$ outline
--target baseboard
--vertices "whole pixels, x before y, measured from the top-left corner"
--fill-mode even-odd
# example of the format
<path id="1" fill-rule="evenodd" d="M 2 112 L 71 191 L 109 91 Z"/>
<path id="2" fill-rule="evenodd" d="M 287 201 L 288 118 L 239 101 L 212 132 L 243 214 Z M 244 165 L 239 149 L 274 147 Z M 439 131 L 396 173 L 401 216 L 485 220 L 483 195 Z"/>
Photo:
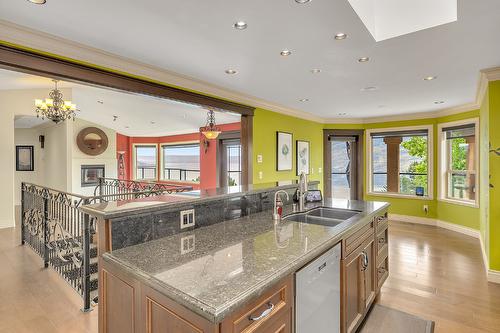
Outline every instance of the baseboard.
<path id="1" fill-rule="evenodd" d="M 419 217 L 403 215 L 395 214 L 389 214 L 389 219 L 402 222 L 407 222 L 417 224 L 436 226 L 470 236 L 476 238 L 480 239 L 480 234 L 479 230 L 476 230 L 471 228 L 440 220 L 432 218 Z"/>
<path id="2" fill-rule="evenodd" d="M 491 282 L 500 284 L 500 271 L 490 270 L 489 269 L 487 274 L 488 278 L 488 281 Z"/>
<path id="3" fill-rule="evenodd" d="M 412 223 L 417 224 L 434 226 L 457 232 L 463 234 L 479 239 L 481 251 L 482 251 L 483 264 L 486 272 L 488 282 L 499 283 L 500 285 L 500 271 L 497 271 L 489 269 L 489 263 L 484 242 L 481 235 L 480 231 L 478 230 L 467 227 L 436 219 L 430 218 L 411 216 L 395 214 L 389 214 L 389 219 L 396 221 Z"/>

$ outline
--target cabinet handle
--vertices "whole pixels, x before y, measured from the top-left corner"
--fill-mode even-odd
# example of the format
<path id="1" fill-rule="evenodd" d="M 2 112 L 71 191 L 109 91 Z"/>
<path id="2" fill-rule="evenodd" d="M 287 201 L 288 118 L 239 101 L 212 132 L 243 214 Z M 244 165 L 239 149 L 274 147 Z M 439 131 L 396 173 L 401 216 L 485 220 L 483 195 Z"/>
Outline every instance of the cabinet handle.
<path id="1" fill-rule="evenodd" d="M 369 262 L 368 256 L 366 252 L 364 251 L 360 254 L 363 256 L 362 261 L 362 271 L 365 271 L 368 266 Z"/>
<path id="2" fill-rule="evenodd" d="M 261 313 L 258 317 L 254 317 L 250 316 L 249 319 L 249 320 L 254 321 L 258 321 L 264 318 L 270 314 L 273 310 L 275 306 L 270 302 L 266 305 L 268 305 L 268 308 Z"/>

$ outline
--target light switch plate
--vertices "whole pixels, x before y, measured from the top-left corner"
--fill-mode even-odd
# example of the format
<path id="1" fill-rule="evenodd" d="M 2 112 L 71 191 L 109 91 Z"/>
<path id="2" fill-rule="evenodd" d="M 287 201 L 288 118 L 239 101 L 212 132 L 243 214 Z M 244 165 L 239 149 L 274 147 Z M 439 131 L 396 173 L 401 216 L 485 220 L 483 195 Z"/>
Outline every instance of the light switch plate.
<path id="1" fill-rule="evenodd" d="M 195 226 L 195 213 L 194 209 L 189 209 L 191 210 L 185 210 L 180 212 L 180 228 L 182 229 Z"/>
<path id="2" fill-rule="evenodd" d="M 263 161 L 263 156 L 260 154 L 258 154 L 257 157 L 257 163 L 262 163 Z"/>
<path id="3" fill-rule="evenodd" d="M 259 171 L 258 176 L 261 181 L 263 178 L 263 172 L 261 171 Z"/>

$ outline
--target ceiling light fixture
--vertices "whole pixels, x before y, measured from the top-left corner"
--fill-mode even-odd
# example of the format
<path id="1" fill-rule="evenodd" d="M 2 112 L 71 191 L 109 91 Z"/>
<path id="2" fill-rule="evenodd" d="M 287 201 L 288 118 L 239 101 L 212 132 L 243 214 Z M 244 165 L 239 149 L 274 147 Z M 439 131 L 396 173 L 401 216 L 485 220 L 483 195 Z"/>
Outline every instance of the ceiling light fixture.
<path id="1" fill-rule="evenodd" d="M 233 27 L 238 30 L 243 30 L 247 28 L 248 26 L 246 22 L 242 21 L 237 21 L 237 22 L 233 24 Z"/>
<path id="2" fill-rule="evenodd" d="M 311 73 L 316 74 L 320 73 L 321 71 L 321 69 L 311 69 Z"/>
<path id="3" fill-rule="evenodd" d="M 311 2 L 311 0 L 295 0 L 296 3 L 301 4 L 305 4 Z"/>
<path id="4" fill-rule="evenodd" d="M 374 91 L 378 90 L 378 87 L 374 86 L 367 86 L 369 87 L 362 88 L 361 91 L 367 92 Z"/>
<path id="5" fill-rule="evenodd" d="M 45 4 L 46 2 L 46 0 L 27 0 L 30 2 L 34 4 L 41 5 Z"/>
<path id="6" fill-rule="evenodd" d="M 423 79 L 423 80 L 427 81 L 431 81 L 437 79 L 437 76 L 428 76 Z"/>
<path id="7" fill-rule="evenodd" d="M 281 56 L 289 56 L 291 55 L 291 51 L 287 49 L 283 50 L 280 52 Z"/>
<path id="8" fill-rule="evenodd" d="M 367 62 L 371 59 L 368 57 L 362 57 L 358 59 L 358 62 L 362 63 Z"/>
<path id="9" fill-rule="evenodd" d="M 338 33 L 334 36 L 335 40 L 343 40 L 347 38 L 347 34 L 343 33 Z"/>
<path id="10" fill-rule="evenodd" d="M 225 73 L 229 75 L 233 75 L 238 73 L 238 71 L 233 69 L 227 69 L 226 68 Z"/>
<path id="11" fill-rule="evenodd" d="M 434 104 L 440 105 L 438 104 L 443 104 L 446 102 L 442 101 L 435 101 Z"/>
<path id="12" fill-rule="evenodd" d="M 213 110 L 209 110 L 207 114 L 207 118 L 206 125 L 200 129 L 200 132 L 209 140 L 217 138 L 221 132 L 220 128 L 216 125 L 215 116 L 215 114 Z"/>
<path id="13" fill-rule="evenodd" d="M 301 102 L 307 102 L 310 100 L 308 98 L 304 98 L 299 100 Z"/>
<path id="14" fill-rule="evenodd" d="M 45 98 L 45 100 L 40 99 L 36 99 L 35 102 L 37 117 L 46 118 L 51 120 L 56 124 L 67 119 L 75 119 L 75 115 L 76 105 L 70 101 L 66 101 L 63 99 L 63 95 L 57 86 L 58 80 L 51 80 L 55 83 L 55 88 L 49 92 L 49 98 Z"/>

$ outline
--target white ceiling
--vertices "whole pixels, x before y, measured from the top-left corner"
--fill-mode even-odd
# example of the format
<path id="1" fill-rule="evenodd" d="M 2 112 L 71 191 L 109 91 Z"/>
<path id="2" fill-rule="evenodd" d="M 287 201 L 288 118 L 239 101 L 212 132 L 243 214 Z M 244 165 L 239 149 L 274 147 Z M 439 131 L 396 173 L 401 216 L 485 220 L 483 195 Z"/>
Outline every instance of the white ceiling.
<path id="1" fill-rule="evenodd" d="M 72 96 L 71 100 L 78 106 L 77 117 L 115 130 L 129 136 L 156 136 L 171 135 L 197 132 L 200 126 L 204 126 L 206 121 L 206 111 L 200 107 L 174 101 L 142 95 L 132 94 L 66 82 L 60 82 L 60 87 L 71 88 Z M 53 87 L 53 83 L 50 79 L 11 71 L 0 70 L 0 90 L 47 88 L 47 94 Z M 15 119 L 15 128 L 31 128 L 42 124 L 36 117 L 22 116 Z M 216 112 L 216 119 L 218 124 L 232 123 L 240 121 L 240 116 L 229 113 Z M 119 116 L 114 120 L 114 115 Z M 43 98 L 48 96 L 39 96 Z"/>
<path id="2" fill-rule="evenodd" d="M 326 118 L 370 117 L 433 111 L 474 102 L 479 70 L 500 65 L 498 34 L 500 30 L 500 0 L 458 0 L 458 21 L 379 42 L 374 39 L 346 0 L 313 0 L 306 4 L 298 4 L 293 0 L 214 0 L 210 1 L 188 0 L 179 1 L 165 0 L 122 1 L 116 0 L 68 0 L 62 1 L 48 0 L 46 5 L 40 6 L 21 0 L 2 0 L 0 4 L 0 18 L 12 22 L 199 79 Z M 238 20 L 244 20 L 249 24 L 246 30 L 234 30 L 231 25 Z M 333 34 L 345 31 L 349 36 L 346 40 L 334 41 Z M 280 51 L 287 48 L 293 52 L 289 57 L 279 56 Z M 229 76 L 223 72 L 229 68 L 235 68 L 240 73 Z M 371 57 L 368 63 L 358 63 L 357 59 L 364 56 Z M 438 76 L 436 81 L 423 81 L 426 76 Z M 322 69 L 320 74 L 310 74 L 313 68 Z M 378 87 L 372 91 L 361 91 L 366 87 Z M 434 101 L 446 101 L 437 106 Z M 299 102 L 306 97 L 309 102 Z"/>
<path id="3" fill-rule="evenodd" d="M 47 119 L 43 119 L 32 115 L 33 116 L 23 115 L 16 115 L 14 121 L 14 127 L 17 129 L 30 129 L 47 123 L 48 121 Z"/>

